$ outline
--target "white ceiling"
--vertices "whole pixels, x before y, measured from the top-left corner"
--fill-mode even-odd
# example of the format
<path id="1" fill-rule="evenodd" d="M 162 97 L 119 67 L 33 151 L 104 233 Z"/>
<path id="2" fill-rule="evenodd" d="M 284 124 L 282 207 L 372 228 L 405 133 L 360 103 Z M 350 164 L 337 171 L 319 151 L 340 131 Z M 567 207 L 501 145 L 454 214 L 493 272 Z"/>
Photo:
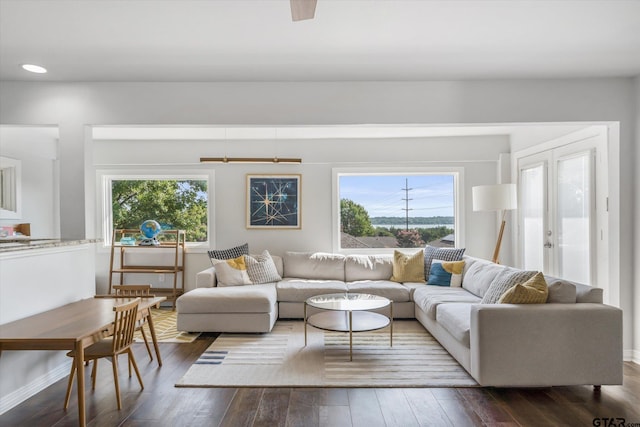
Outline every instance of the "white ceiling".
<path id="1" fill-rule="evenodd" d="M 315 20 L 292 22 L 287 0 L 0 0 L 0 80 L 83 81 L 310 81 L 411 80 L 627 76 L 640 75 L 640 1 L 604 0 L 500 0 L 318 0 Z M 37 63 L 50 69 L 47 75 L 35 75 L 20 70 L 21 63 Z"/>

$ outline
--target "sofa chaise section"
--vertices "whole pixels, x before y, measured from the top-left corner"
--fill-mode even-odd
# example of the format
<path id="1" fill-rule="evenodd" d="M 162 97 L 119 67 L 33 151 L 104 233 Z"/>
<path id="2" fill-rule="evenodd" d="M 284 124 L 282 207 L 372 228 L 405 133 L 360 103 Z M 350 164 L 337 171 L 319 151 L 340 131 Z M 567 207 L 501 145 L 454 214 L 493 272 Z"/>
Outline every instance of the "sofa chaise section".
<path id="1" fill-rule="evenodd" d="M 211 292 L 211 288 L 197 288 L 181 296 L 177 302 L 177 329 L 181 331 L 214 332 L 270 332 L 278 317 L 277 294 L 275 284 L 259 284 L 261 285 L 219 287 L 215 288 L 215 292 Z"/>

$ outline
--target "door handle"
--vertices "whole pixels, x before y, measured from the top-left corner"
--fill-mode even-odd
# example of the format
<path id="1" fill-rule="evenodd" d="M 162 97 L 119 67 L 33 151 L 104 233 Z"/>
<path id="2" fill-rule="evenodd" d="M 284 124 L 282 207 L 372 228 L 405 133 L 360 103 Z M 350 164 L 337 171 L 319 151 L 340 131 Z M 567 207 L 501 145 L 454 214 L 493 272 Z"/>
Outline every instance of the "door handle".
<path id="1" fill-rule="evenodd" d="M 554 245 L 550 242 L 546 242 L 544 245 L 545 248 L 552 248 L 553 246 Z"/>

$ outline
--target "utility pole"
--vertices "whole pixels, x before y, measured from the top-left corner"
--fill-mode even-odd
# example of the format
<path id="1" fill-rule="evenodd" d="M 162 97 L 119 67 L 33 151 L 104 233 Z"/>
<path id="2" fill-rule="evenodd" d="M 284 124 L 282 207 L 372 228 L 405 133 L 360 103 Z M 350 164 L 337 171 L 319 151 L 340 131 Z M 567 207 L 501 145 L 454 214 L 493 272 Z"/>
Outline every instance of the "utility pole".
<path id="1" fill-rule="evenodd" d="M 409 199 L 409 191 L 414 189 L 408 187 L 408 178 L 405 178 L 405 188 L 400 189 L 404 191 L 405 191 L 405 198 L 401 199 L 405 201 L 405 208 L 402 209 L 405 210 L 405 231 L 408 231 L 409 227 L 409 211 L 414 209 L 409 209 L 409 201 L 413 199 Z"/>

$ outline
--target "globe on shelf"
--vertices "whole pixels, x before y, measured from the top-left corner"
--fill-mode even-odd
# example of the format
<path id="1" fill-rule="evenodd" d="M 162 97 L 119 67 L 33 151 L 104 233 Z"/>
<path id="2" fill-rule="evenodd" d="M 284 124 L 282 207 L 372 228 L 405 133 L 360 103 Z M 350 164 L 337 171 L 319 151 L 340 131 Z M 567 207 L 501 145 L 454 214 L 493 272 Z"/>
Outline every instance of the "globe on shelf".
<path id="1" fill-rule="evenodd" d="M 139 246 L 158 246 L 159 244 L 157 237 L 162 231 L 161 225 L 157 221 L 153 220 L 146 220 L 140 225 L 140 229 L 141 233 L 146 237 L 140 241 Z"/>

